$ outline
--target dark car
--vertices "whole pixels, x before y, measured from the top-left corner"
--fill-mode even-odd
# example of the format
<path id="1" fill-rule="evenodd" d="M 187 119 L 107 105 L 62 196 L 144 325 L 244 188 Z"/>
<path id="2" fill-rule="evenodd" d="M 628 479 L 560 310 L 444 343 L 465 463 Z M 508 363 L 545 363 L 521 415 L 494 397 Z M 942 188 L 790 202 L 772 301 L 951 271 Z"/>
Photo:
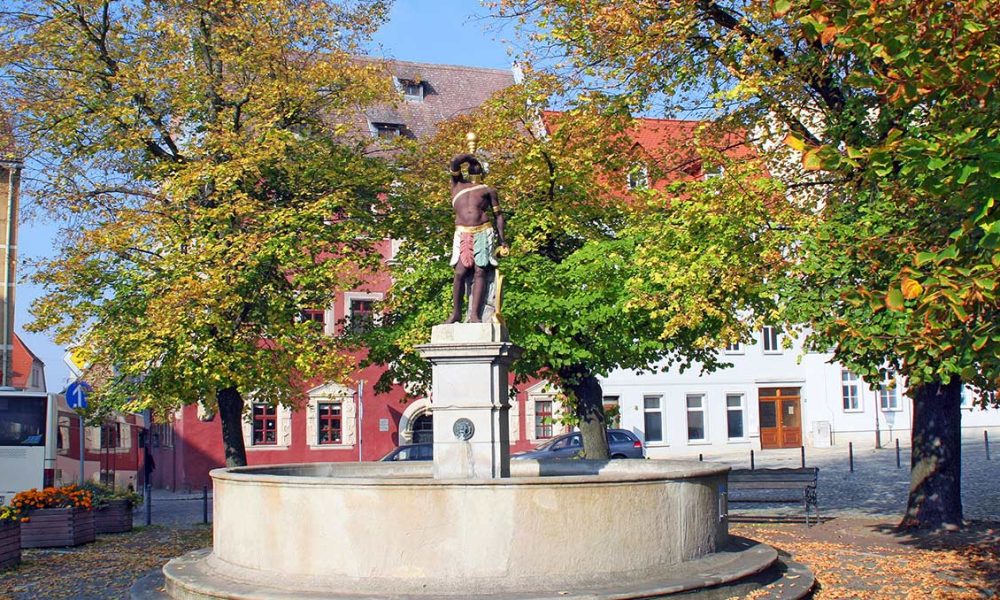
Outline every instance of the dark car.
<path id="1" fill-rule="evenodd" d="M 511 457 L 515 459 L 556 460 L 576 458 L 583 451 L 581 432 L 573 432 L 550 439 L 533 450 L 519 453 Z M 626 458 L 645 458 L 644 447 L 636 435 L 629 431 L 621 429 L 611 429 L 607 431 L 610 457 L 615 459 Z"/>
<path id="2" fill-rule="evenodd" d="M 433 459 L 433 444 L 429 443 L 420 443 L 401 446 L 393 450 L 379 460 L 381 461 L 429 461 Z"/>

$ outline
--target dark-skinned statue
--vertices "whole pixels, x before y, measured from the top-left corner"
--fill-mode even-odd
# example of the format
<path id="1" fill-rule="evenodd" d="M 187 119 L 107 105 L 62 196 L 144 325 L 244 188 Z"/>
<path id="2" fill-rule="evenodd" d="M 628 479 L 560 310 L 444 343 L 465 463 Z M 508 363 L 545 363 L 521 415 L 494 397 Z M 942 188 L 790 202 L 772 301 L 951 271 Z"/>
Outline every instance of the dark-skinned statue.
<path id="1" fill-rule="evenodd" d="M 504 235 L 504 219 L 496 190 L 482 183 L 483 166 L 473 153 L 475 149 L 475 134 L 467 135 L 470 153 L 457 154 L 450 162 L 451 182 L 451 200 L 455 215 L 455 229 L 451 262 L 454 267 L 453 292 L 453 311 L 446 323 L 461 322 L 464 296 L 469 295 L 468 322 L 482 323 L 484 308 L 488 304 L 490 290 L 499 298 L 497 291 L 500 283 L 496 270 L 497 264 L 496 257 L 506 255 L 508 248 Z M 499 310 L 496 298 L 493 302 L 494 312 Z M 467 177 L 462 170 L 462 165 L 467 165 Z"/>

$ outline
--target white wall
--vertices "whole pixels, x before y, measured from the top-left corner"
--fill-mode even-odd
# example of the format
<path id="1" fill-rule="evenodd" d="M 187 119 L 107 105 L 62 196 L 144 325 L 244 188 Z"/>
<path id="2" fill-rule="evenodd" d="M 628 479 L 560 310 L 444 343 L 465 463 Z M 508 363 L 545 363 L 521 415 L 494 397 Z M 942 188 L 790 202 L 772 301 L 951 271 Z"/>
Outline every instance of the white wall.
<path id="1" fill-rule="evenodd" d="M 894 439 L 908 440 L 912 413 L 903 382 L 897 381 L 898 410 L 882 411 L 879 391 L 870 389 L 869 384 L 859 379 L 857 383 L 860 411 L 844 411 L 842 389 L 842 366 L 831 362 L 831 354 L 803 353 L 798 343 L 780 351 L 764 352 L 759 334 L 753 345 L 745 346 L 737 353 L 726 352 L 724 358 L 734 366 L 704 375 L 698 365 L 682 373 L 675 367 L 665 372 L 643 373 L 617 370 L 601 381 L 605 396 L 618 396 L 621 404 L 622 427 L 631 430 L 645 440 L 644 395 L 662 395 L 661 416 L 665 438 L 663 442 L 647 442 L 647 456 L 657 457 L 735 452 L 760 448 L 758 410 L 758 389 L 766 387 L 800 387 L 803 444 L 809 446 L 845 445 L 850 441 L 863 446 L 875 446 L 876 417 L 882 445 L 892 445 Z M 705 441 L 688 441 L 686 399 L 687 394 L 704 394 L 706 425 Z M 981 437 L 983 429 L 1000 427 L 1000 410 L 963 409 L 964 435 Z M 744 438 L 728 438 L 726 395 L 743 394 Z M 817 433 L 822 423 L 828 424 L 830 435 L 824 436 Z"/>

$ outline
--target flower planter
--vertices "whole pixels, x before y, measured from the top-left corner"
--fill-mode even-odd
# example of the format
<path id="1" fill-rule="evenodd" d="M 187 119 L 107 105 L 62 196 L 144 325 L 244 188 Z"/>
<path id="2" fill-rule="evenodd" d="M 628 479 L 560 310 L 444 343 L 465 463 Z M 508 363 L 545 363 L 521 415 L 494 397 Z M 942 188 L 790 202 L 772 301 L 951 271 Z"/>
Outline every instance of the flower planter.
<path id="1" fill-rule="evenodd" d="M 54 508 L 52 509 L 32 509 L 28 514 L 30 521 L 21 524 L 21 547 L 26 548 L 74 546 L 95 541 L 94 511 L 75 508 Z"/>
<path id="2" fill-rule="evenodd" d="M 21 523 L 14 521 L 0 521 L 0 570 L 17 565 L 21 562 Z"/>
<path id="3" fill-rule="evenodd" d="M 113 533 L 119 533 L 131 531 L 133 527 L 133 513 L 131 503 L 127 500 L 109 500 L 104 507 L 93 510 L 96 534 Z"/>

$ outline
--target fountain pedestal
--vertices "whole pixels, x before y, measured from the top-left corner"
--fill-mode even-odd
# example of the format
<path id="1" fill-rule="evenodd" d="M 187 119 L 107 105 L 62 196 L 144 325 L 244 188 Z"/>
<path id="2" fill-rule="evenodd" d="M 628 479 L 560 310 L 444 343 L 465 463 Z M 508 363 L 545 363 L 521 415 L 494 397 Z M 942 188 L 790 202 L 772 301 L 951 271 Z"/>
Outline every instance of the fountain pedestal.
<path id="1" fill-rule="evenodd" d="M 521 349 L 509 341 L 506 330 L 502 325 L 490 323 L 453 323 L 432 328 L 431 343 L 417 347 L 422 356 L 431 363 L 433 371 L 432 403 L 434 418 L 434 447 L 433 474 L 436 479 L 494 479 L 510 477 L 510 434 L 508 386 L 508 366 L 520 355 Z"/>

